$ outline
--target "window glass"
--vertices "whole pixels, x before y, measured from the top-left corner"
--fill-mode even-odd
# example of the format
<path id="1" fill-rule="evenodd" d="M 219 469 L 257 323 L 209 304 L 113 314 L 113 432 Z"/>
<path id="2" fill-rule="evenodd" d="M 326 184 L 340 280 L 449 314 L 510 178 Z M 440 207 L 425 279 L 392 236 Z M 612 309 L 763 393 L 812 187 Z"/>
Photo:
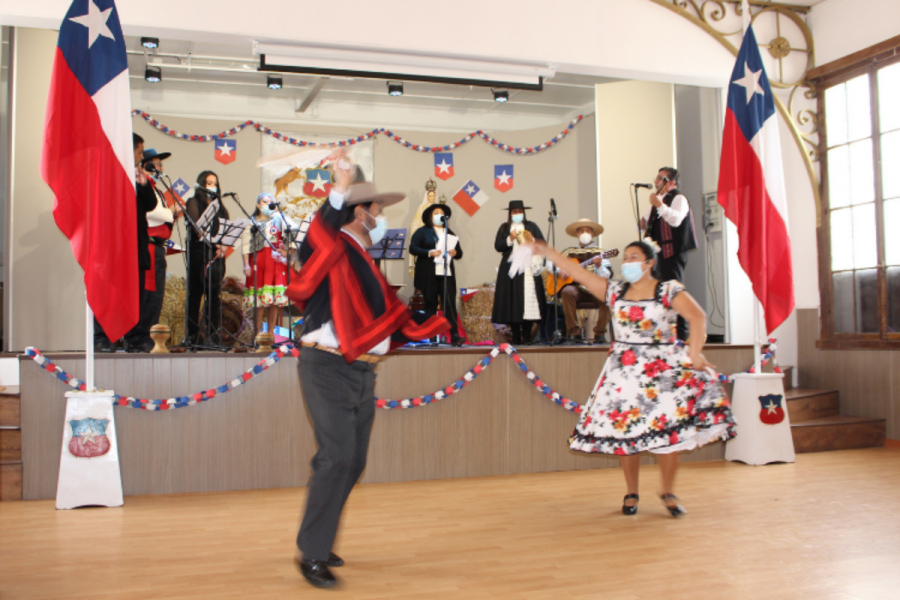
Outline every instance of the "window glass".
<path id="1" fill-rule="evenodd" d="M 886 134 L 881 137 L 882 192 L 884 199 L 896 198 L 900 196 L 900 130 Z M 900 115 L 900 104 L 898 104 L 894 110 Z"/>
<path id="2" fill-rule="evenodd" d="M 854 141 L 869 137 L 871 133 L 871 100 L 869 90 L 869 75 L 865 74 L 846 82 L 847 90 L 848 140 Z"/>
<path id="3" fill-rule="evenodd" d="M 850 151 L 847 145 L 828 150 L 827 156 L 828 168 L 828 185 L 829 205 L 831 209 L 849 206 L 851 198 L 850 169 Z"/>
<path id="4" fill-rule="evenodd" d="M 900 62 L 878 70 L 879 108 L 881 133 L 900 129 Z"/>
<path id="5" fill-rule="evenodd" d="M 852 269 L 854 264 L 853 253 L 853 226 L 851 208 L 832 211 L 830 215 L 831 223 L 831 227 L 830 231 L 831 237 L 832 261 L 832 271 L 840 271 Z"/>
<path id="6" fill-rule="evenodd" d="M 875 207 L 874 203 L 852 207 L 853 217 L 853 260 L 854 268 L 864 268 L 877 266 L 877 248 Z"/>
<path id="7" fill-rule="evenodd" d="M 900 332 L 900 267 L 894 267 L 886 269 L 886 277 L 888 301 L 888 313 L 887 317 L 888 325 L 888 331 L 894 333 Z"/>
<path id="8" fill-rule="evenodd" d="M 850 193 L 852 205 L 875 201 L 873 154 L 872 140 L 869 138 L 849 145 L 850 163 Z"/>
<path id="9" fill-rule="evenodd" d="M 879 322 L 877 269 L 856 271 L 856 328 L 859 333 L 879 333 Z"/>
<path id="10" fill-rule="evenodd" d="M 900 199 L 894 199 L 883 202 L 883 235 L 885 246 L 885 263 L 888 265 L 900 265 L 900 234 L 898 234 L 898 225 L 900 225 Z"/>
<path id="11" fill-rule="evenodd" d="M 826 89 L 825 94 L 826 118 L 827 142 L 829 147 L 845 144 L 848 140 L 848 135 L 846 85 L 842 84 Z"/>
<path id="12" fill-rule="evenodd" d="M 834 304 L 834 329 L 836 333 L 855 333 L 854 318 L 855 313 L 854 306 L 854 295 L 853 272 L 834 273 L 833 278 Z"/>

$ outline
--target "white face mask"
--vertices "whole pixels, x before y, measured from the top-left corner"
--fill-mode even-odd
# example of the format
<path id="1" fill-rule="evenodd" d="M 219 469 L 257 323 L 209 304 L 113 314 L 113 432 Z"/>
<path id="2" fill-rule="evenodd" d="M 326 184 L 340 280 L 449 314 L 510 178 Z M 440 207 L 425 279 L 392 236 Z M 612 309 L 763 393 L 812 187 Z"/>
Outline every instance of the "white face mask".
<path id="1" fill-rule="evenodd" d="M 376 224 L 374 228 L 369 228 L 363 221 L 363 224 L 368 231 L 370 239 L 373 246 L 379 243 L 384 237 L 387 232 L 388 226 L 388 222 L 386 217 L 382 215 L 374 218 Z"/>
<path id="2" fill-rule="evenodd" d="M 589 233 L 585 232 L 585 233 L 580 234 L 579 239 L 580 243 L 584 246 L 586 246 L 590 244 L 593 238 L 593 236 Z"/>

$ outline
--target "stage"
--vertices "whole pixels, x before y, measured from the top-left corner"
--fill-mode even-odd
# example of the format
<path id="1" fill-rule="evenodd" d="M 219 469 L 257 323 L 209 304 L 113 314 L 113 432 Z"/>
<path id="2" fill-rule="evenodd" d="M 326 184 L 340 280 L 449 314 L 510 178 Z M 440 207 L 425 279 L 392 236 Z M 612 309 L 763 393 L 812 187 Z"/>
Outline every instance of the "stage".
<path id="1" fill-rule="evenodd" d="M 316 445 L 300 391 L 295 358 L 287 357 L 232 391 L 196 405 L 158 412 L 118 406 L 115 411 L 124 494 L 135 495 L 285 488 L 305 486 Z M 551 401 L 536 389 L 510 357 L 501 352 L 479 376 L 457 393 L 425 406 L 377 411 L 364 483 L 411 481 L 605 468 L 619 465 L 614 457 L 585 455 L 569 451 L 566 441 L 578 416 Z M 207 353 L 158 355 L 117 353 L 96 356 L 96 387 L 114 390 L 117 394 L 152 399 L 185 396 L 225 384 L 257 364 L 266 355 Z M 66 385 L 24 355 L 20 359 L 23 498 L 29 500 L 55 498 L 64 421 Z M 402 349 L 379 366 L 376 392 L 379 398 L 394 399 L 420 397 L 451 386 L 490 352 L 491 346 L 441 349 Z M 608 346 L 523 346 L 518 352 L 527 365 L 553 390 L 579 404 L 584 403 L 603 366 Z M 704 353 L 724 374 L 742 371 L 752 364 L 752 346 L 709 345 Z M 46 357 L 77 378 L 84 378 L 84 355 L 72 353 L 46 353 Z M 700 461 L 724 458 L 722 442 L 685 454 L 683 461 Z"/>
<path id="2" fill-rule="evenodd" d="M 641 500 L 637 516 L 622 516 L 623 477 L 619 469 L 361 485 L 350 495 L 335 549 L 347 564 L 333 571 L 342 582 L 336 591 L 310 588 L 293 566 L 294 541 L 305 496 L 305 488 L 126 498 L 125 507 L 56 511 L 53 501 L 0 503 L 0 597 L 21 600 L 77 598 L 132 600 L 252 598 L 483 599 L 602 598 L 606 600 L 718 600 L 895 600 L 900 586 L 900 514 L 896 509 L 900 481 L 886 474 L 900 471 L 900 449 L 881 448 L 798 455 L 797 463 L 754 467 L 721 461 L 683 465 L 675 488 L 689 513 L 678 520 L 669 517 L 654 494 L 659 476 L 654 465 L 642 469 Z"/>

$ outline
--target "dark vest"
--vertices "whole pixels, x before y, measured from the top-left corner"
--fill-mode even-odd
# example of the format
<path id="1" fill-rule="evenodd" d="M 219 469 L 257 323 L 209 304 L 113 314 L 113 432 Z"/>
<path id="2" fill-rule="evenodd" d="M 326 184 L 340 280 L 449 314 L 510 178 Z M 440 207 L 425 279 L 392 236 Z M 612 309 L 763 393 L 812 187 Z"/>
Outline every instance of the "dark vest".
<path id="1" fill-rule="evenodd" d="M 661 258 L 667 258 L 698 248 L 692 218 L 692 212 L 689 207 L 688 213 L 678 227 L 672 227 L 663 219 L 662 219 L 654 206 L 650 215 L 649 236 L 655 240 L 661 249 L 659 253 Z M 663 201 L 666 206 L 671 206 L 672 202 L 677 195 L 682 194 L 679 190 L 673 189 L 664 197 Z"/>

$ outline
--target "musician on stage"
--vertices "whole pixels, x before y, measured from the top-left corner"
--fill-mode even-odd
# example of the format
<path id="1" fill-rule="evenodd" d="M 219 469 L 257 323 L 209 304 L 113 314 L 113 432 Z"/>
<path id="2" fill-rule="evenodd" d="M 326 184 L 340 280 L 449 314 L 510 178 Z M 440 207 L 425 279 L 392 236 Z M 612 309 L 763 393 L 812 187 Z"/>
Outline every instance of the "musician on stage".
<path id="1" fill-rule="evenodd" d="M 684 270 L 688 261 L 687 253 L 697 248 L 697 244 L 690 205 L 687 199 L 677 188 L 679 176 L 677 169 L 670 167 L 664 167 L 659 170 L 654 182 L 656 189 L 655 193 L 651 192 L 649 199 L 652 208 L 640 223 L 646 237 L 653 239 L 659 247 L 657 270 L 660 281 L 676 280 L 682 283 Z M 686 342 L 688 335 L 688 330 L 686 320 L 679 315 L 677 322 L 678 338 Z"/>
<path id="2" fill-rule="evenodd" d="M 300 305 L 304 316 L 299 372 L 303 398 L 313 424 L 318 449 L 311 463 L 312 473 L 307 489 L 307 504 L 296 542 L 302 556 L 297 565 L 307 582 L 320 588 L 337 583 L 329 568 L 341 566 L 345 562 L 332 551 L 341 513 L 350 492 L 364 470 L 375 411 L 375 368 L 389 351 L 411 340 L 427 339 L 449 330 L 449 322 L 434 315 L 418 325 L 406 305 L 396 296 L 366 250 L 379 242 L 387 231 L 387 219 L 381 214 L 384 207 L 404 200 L 403 193 L 378 194 L 373 184 L 365 182 L 360 170 L 348 164 L 342 149 L 331 156 L 335 182 L 328 199 L 314 216 L 299 255 L 304 267 L 285 292 L 290 300 Z"/>
<path id="3" fill-rule="evenodd" d="M 573 281 L 565 270 L 565 262 L 557 267 L 557 277 L 556 286 L 559 292 L 565 318 L 567 341 L 578 344 L 585 343 L 577 318 L 577 304 L 592 303 L 599 311 L 593 331 L 593 343 L 600 343 L 604 341 L 611 313 L 605 302 L 596 298 L 583 286 Z M 611 271 L 609 259 L 599 258 L 604 251 L 594 241 L 604 230 L 603 226 L 586 218 L 582 218 L 566 227 L 566 233 L 578 240 L 578 245 L 567 248 L 560 253 L 572 262 L 580 263 L 588 270 L 606 278 L 610 277 Z M 548 280 L 548 287 L 553 285 L 552 272 Z"/>

